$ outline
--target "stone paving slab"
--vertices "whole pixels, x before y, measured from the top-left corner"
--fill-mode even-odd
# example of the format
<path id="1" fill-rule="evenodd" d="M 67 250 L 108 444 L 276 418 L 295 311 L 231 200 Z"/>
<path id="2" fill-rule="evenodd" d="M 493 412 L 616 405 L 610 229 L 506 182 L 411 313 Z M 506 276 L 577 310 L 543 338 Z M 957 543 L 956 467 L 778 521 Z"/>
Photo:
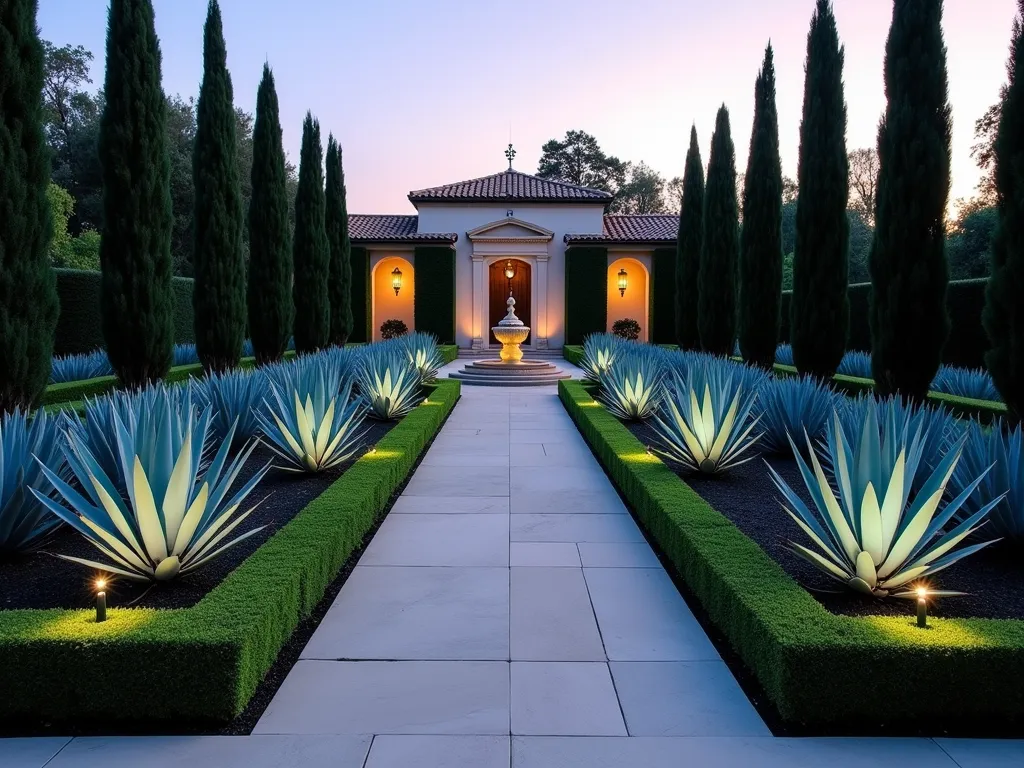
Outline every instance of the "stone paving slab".
<path id="1" fill-rule="evenodd" d="M 375 736 L 365 768 L 508 768 L 510 761 L 510 738 L 506 736 L 386 736 Z"/>
<path id="2" fill-rule="evenodd" d="M 589 568 L 662 568 L 658 559 L 647 543 L 589 543 L 585 542 L 577 545 L 582 565 Z"/>
<path id="3" fill-rule="evenodd" d="M 285 766 L 301 766 L 305 768 L 363 768 L 371 742 L 371 736 L 196 736 L 76 738 L 45 768 L 281 768 Z M 12 767 L 0 762 L 6 768 Z"/>
<path id="4" fill-rule="evenodd" d="M 442 451 L 428 453 L 421 462 L 421 466 L 460 467 L 464 466 L 481 467 L 502 467 L 507 469 L 511 464 L 509 455 L 505 454 L 473 453 L 450 453 Z"/>
<path id="5" fill-rule="evenodd" d="M 390 514 L 509 514 L 509 501 L 508 497 L 483 496 L 479 497 L 463 496 L 401 496 L 394 505 Z"/>
<path id="6" fill-rule="evenodd" d="M 416 471 L 404 491 L 404 495 L 415 496 L 509 496 L 509 469 L 505 467 L 447 466 L 421 465 Z"/>
<path id="7" fill-rule="evenodd" d="M 767 737 L 753 738 L 546 738 L 515 736 L 512 743 L 512 768 L 874 768 L 878 766 L 897 766 L 901 768 L 957 768 L 956 764 L 932 741 L 925 739 L 897 739 L 813 738 L 787 739 Z"/>
<path id="8" fill-rule="evenodd" d="M 0 765 L 4 768 L 42 768 L 70 742 L 71 738 L 61 737 L 42 737 L 38 738 L 0 738 Z"/>
<path id="9" fill-rule="evenodd" d="M 589 450 L 572 443 L 517 443 L 510 445 L 509 465 L 514 468 L 547 467 L 588 467 L 597 465 L 597 461 Z M 530 469 L 517 469 L 511 476 L 528 473 Z"/>
<path id="10" fill-rule="evenodd" d="M 608 657 L 612 661 L 699 661 L 720 660 L 719 655 L 679 594 L 668 575 L 661 569 L 629 569 L 585 568 L 584 572 Z"/>
<path id="11" fill-rule="evenodd" d="M 505 735 L 509 733 L 509 662 L 438 661 L 404 662 L 354 662 L 298 661 L 254 729 L 255 734 L 479 734 Z"/>
<path id="12" fill-rule="evenodd" d="M 381 567 L 360 567 L 356 567 L 301 654 L 302 659 L 502 660 L 509 659 L 509 581 L 507 568 Z"/>
<path id="13" fill-rule="evenodd" d="M 1024 739 L 1009 740 L 961 739 L 941 738 L 936 740 L 939 746 L 956 761 L 960 768 L 1021 768 L 1024 764 Z"/>
<path id="14" fill-rule="evenodd" d="M 512 660 L 567 661 L 605 661 L 606 657 L 581 568 L 511 568 L 510 591 L 510 650 Z"/>
<path id="15" fill-rule="evenodd" d="M 524 429 L 511 430 L 509 434 L 511 444 L 546 443 L 575 443 L 582 438 L 574 425 L 573 428 L 554 429 L 548 428 Z"/>
<path id="16" fill-rule="evenodd" d="M 510 515 L 510 533 L 512 541 L 585 542 L 643 542 L 644 538 L 630 515 L 622 514 L 580 513 L 570 507 L 562 507 L 563 513 L 515 514 Z"/>
<path id="17" fill-rule="evenodd" d="M 595 495 L 616 495 L 613 485 L 597 462 L 593 461 L 581 466 L 562 466 L 556 467 L 544 466 L 511 473 L 510 490 L 512 497 L 519 493 L 547 494 L 554 498 L 579 493 L 587 493 Z"/>
<path id="18" fill-rule="evenodd" d="M 564 542 L 511 542 L 509 553 L 511 567 L 581 567 L 580 555 L 576 544 Z"/>
<path id="19" fill-rule="evenodd" d="M 509 563 L 509 520 L 507 516 L 495 514 L 465 514 L 461 515 L 420 513 L 416 514 L 392 514 L 387 517 L 359 561 L 359 566 L 484 566 L 507 567 Z"/>
<path id="20" fill-rule="evenodd" d="M 582 736 L 595 735 L 627 735 L 607 664 L 591 662 L 512 662 L 511 669 L 512 713 L 511 722 L 512 734 L 539 735 L 553 734 Z"/>
<path id="21" fill-rule="evenodd" d="M 723 661 L 701 661 L 697 662 L 613 662 L 609 665 L 630 736 L 771 736 L 769 731 Z"/>

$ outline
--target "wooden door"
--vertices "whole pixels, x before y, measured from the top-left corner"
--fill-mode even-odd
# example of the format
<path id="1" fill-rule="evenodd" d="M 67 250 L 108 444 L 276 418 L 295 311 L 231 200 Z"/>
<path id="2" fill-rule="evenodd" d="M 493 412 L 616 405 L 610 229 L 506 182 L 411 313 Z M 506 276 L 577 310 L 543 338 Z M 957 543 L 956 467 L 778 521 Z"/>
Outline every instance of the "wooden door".
<path id="1" fill-rule="evenodd" d="M 510 282 L 505 275 L 506 259 L 490 264 L 489 273 L 489 286 L 490 326 L 495 326 L 506 316 Z M 516 301 L 515 309 L 517 317 L 528 327 L 531 323 L 531 267 L 529 263 L 515 259 L 511 259 L 516 274 L 511 281 L 512 294 Z M 488 331 L 491 344 L 499 344 L 493 333 Z M 523 343 L 531 344 L 532 332 Z"/>

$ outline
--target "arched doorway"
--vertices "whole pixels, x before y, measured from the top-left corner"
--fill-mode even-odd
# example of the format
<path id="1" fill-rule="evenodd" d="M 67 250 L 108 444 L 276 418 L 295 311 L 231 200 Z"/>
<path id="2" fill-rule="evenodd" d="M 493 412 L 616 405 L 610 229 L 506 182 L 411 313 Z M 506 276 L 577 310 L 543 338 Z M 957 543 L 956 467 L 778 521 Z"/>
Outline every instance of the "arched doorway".
<path id="1" fill-rule="evenodd" d="M 646 266 L 635 258 L 625 257 L 614 260 L 608 267 L 607 286 L 607 331 L 611 331 L 615 321 L 628 318 L 635 320 L 641 325 L 639 341 L 647 341 L 649 337 L 649 293 L 648 274 Z M 620 285 L 620 278 L 624 281 Z"/>
<path id="2" fill-rule="evenodd" d="M 489 309 L 490 327 L 496 326 L 507 313 L 507 300 L 510 290 L 516 302 L 515 307 L 516 315 L 527 326 L 531 326 L 531 266 L 528 262 L 517 259 L 505 259 L 493 262 L 489 268 Z M 506 268 L 509 264 L 514 274 L 510 281 L 506 275 Z M 490 343 L 495 344 L 500 343 L 488 329 Z M 532 332 L 523 344 L 531 344 Z"/>
<path id="3" fill-rule="evenodd" d="M 387 320 L 394 319 L 403 321 L 410 331 L 414 331 L 414 301 L 415 287 L 414 266 L 407 260 L 400 257 L 384 257 L 374 266 L 372 272 L 372 340 L 376 341 L 381 339 L 381 325 Z M 397 268 L 400 277 L 394 273 Z M 396 292 L 396 283 L 400 283 Z"/>

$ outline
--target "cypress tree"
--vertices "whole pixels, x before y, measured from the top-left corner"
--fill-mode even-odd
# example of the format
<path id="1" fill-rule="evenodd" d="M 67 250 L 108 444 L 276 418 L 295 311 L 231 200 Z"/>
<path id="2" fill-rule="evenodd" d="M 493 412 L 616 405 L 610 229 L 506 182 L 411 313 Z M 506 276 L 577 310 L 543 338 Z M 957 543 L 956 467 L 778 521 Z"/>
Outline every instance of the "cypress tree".
<path id="1" fill-rule="evenodd" d="M 296 309 L 294 325 L 295 345 L 298 352 L 313 352 L 327 346 L 329 335 L 329 311 L 328 284 L 330 255 L 325 226 L 325 201 L 323 167 L 323 154 L 319 124 L 308 111 L 303 128 L 298 186 L 295 205 L 295 227 L 293 247 L 294 271 L 293 296 Z"/>
<path id="2" fill-rule="evenodd" d="M 774 362 L 780 322 L 782 267 L 782 175 L 780 154 L 773 51 L 770 43 L 766 50 L 763 65 L 755 84 L 755 109 L 743 198 L 743 226 L 741 234 L 740 280 L 742 299 L 739 308 L 739 339 L 743 360 L 770 369 Z"/>
<path id="3" fill-rule="evenodd" d="M 55 277 L 49 261 L 49 248 L 53 227 L 46 193 L 51 172 L 42 124 L 43 49 L 36 30 L 37 0 L 10 0 L 0 4 L 0 413 L 31 407 L 38 399 L 48 382 L 58 311 Z"/>
<path id="4" fill-rule="evenodd" d="M 702 243 L 698 283 L 698 326 L 702 350 L 721 355 L 732 355 L 736 328 L 736 299 L 735 282 L 739 243 L 738 210 L 736 186 L 735 154 L 727 108 L 723 105 L 718 111 L 715 131 L 712 139 L 704 200 Z"/>
<path id="5" fill-rule="evenodd" d="M 945 254 L 945 220 L 950 184 L 951 109 L 949 105 L 945 47 L 941 31 L 942 5 L 938 0 L 896 0 L 887 44 L 884 71 L 887 107 L 879 129 L 879 176 L 876 211 L 876 227 L 869 262 L 872 285 L 870 316 L 872 336 L 872 371 L 879 394 L 899 393 L 914 399 L 923 400 L 939 367 L 950 326 L 945 305 L 948 276 Z"/>
<path id="6" fill-rule="evenodd" d="M 193 153 L 193 173 L 195 192 L 194 225 L 194 268 L 195 282 L 193 296 L 195 339 L 198 355 L 206 370 L 222 372 L 238 365 L 245 332 L 245 266 L 242 248 L 242 207 L 236 156 L 236 126 L 231 79 L 227 69 L 221 15 L 217 0 L 210 0 L 204 34 L 204 74 L 197 105 L 197 129 Z"/>
<path id="7" fill-rule="evenodd" d="M 173 219 L 170 190 L 170 170 L 166 126 L 166 100 L 161 88 L 161 60 L 151 0 L 111 0 L 106 45 L 105 106 L 100 124 L 99 149 L 103 180 L 103 225 L 100 249 L 102 326 L 108 357 L 121 382 L 127 386 L 140 386 L 164 377 L 172 364 L 174 337 L 171 242 Z"/>
<path id="8" fill-rule="evenodd" d="M 352 272 L 351 259 L 351 245 L 349 237 L 346 195 L 341 148 L 330 134 L 326 158 L 326 227 L 330 256 L 329 279 L 328 287 L 330 306 L 330 344 L 344 347 L 351 332 L 354 322 L 351 295 Z"/>
<path id="9" fill-rule="evenodd" d="M 292 332 L 293 308 L 291 290 L 292 279 L 291 240 L 287 193 L 287 177 L 278 102 L 273 75 L 269 65 L 265 63 L 258 91 L 253 137 L 252 193 L 249 206 L 248 217 L 250 251 L 248 277 L 247 304 L 250 336 L 257 362 L 261 365 L 281 360 Z"/>
<path id="10" fill-rule="evenodd" d="M 1024 208 L 1024 0 L 1019 0 L 1019 14 L 1015 20 L 1008 69 L 1008 84 L 1004 93 L 994 152 L 998 221 L 992 245 L 992 270 L 986 293 L 986 304 L 983 316 L 984 324 L 993 346 L 986 355 L 986 362 L 1001 396 L 1017 421 L 1024 412 L 1024 312 L 1020 311 L 1020 288 L 1024 283 L 1024 219 L 1020 213 Z"/>
<path id="11" fill-rule="evenodd" d="M 791 311 L 791 341 L 795 364 L 799 371 L 824 378 L 833 376 L 844 355 L 849 326 L 849 301 L 847 296 L 849 224 L 847 214 L 848 192 L 848 163 L 845 138 L 847 115 L 842 76 L 844 58 L 830 0 L 818 0 L 808 36 L 803 113 L 800 132 L 798 188 Z"/>
<path id="12" fill-rule="evenodd" d="M 686 156 L 677 245 L 676 292 L 676 331 L 678 343 L 682 349 L 693 350 L 700 349 L 700 337 L 698 327 L 698 285 L 701 253 L 704 194 L 704 170 L 697 139 L 695 124 L 691 129 L 689 149 Z"/>

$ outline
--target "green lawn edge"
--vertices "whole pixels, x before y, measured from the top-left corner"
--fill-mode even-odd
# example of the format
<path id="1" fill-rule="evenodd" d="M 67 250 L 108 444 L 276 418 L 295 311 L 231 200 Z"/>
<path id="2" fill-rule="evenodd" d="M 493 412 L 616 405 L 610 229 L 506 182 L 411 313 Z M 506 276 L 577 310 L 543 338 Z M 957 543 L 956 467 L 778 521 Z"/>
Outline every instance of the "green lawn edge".
<path id="1" fill-rule="evenodd" d="M 906 617 L 855 618 L 832 615 L 783 571 L 762 549 L 707 503 L 591 397 L 582 381 L 561 381 L 558 392 L 564 406 L 654 542 L 759 683 L 786 723 L 812 726 L 899 725 L 992 718 L 1002 720 L 1024 716 L 1024 621 L 930 618 L 930 629 L 917 629 L 909 602 Z"/>
<path id="2" fill-rule="evenodd" d="M 995 418 L 1007 416 L 1008 410 L 1003 402 L 972 399 L 932 391 L 928 395 L 929 402 L 945 409 L 958 418 L 965 419 L 975 419 L 984 424 L 991 423 Z M 832 388 L 854 397 L 864 392 L 873 391 L 874 383 L 872 379 L 836 374 L 832 380 Z M 573 364 L 579 366 L 583 356 L 583 347 L 579 345 L 565 345 L 563 349 L 563 358 Z M 798 372 L 795 367 L 776 363 L 773 370 L 777 375 L 797 376 Z"/>
<path id="3" fill-rule="evenodd" d="M 460 395 L 460 382 L 445 379 L 430 388 L 429 397 L 381 439 L 373 453 L 364 456 L 247 559 L 193 608 L 174 610 L 126 609 L 112 605 L 105 623 L 97 624 L 92 610 L 0 610 L 0 713 L 3 718 L 23 717 L 60 722 L 88 721 L 119 722 L 134 720 L 228 721 L 240 714 L 301 619 L 311 612 L 345 563 L 371 529 L 429 441 L 433 438 Z"/>

